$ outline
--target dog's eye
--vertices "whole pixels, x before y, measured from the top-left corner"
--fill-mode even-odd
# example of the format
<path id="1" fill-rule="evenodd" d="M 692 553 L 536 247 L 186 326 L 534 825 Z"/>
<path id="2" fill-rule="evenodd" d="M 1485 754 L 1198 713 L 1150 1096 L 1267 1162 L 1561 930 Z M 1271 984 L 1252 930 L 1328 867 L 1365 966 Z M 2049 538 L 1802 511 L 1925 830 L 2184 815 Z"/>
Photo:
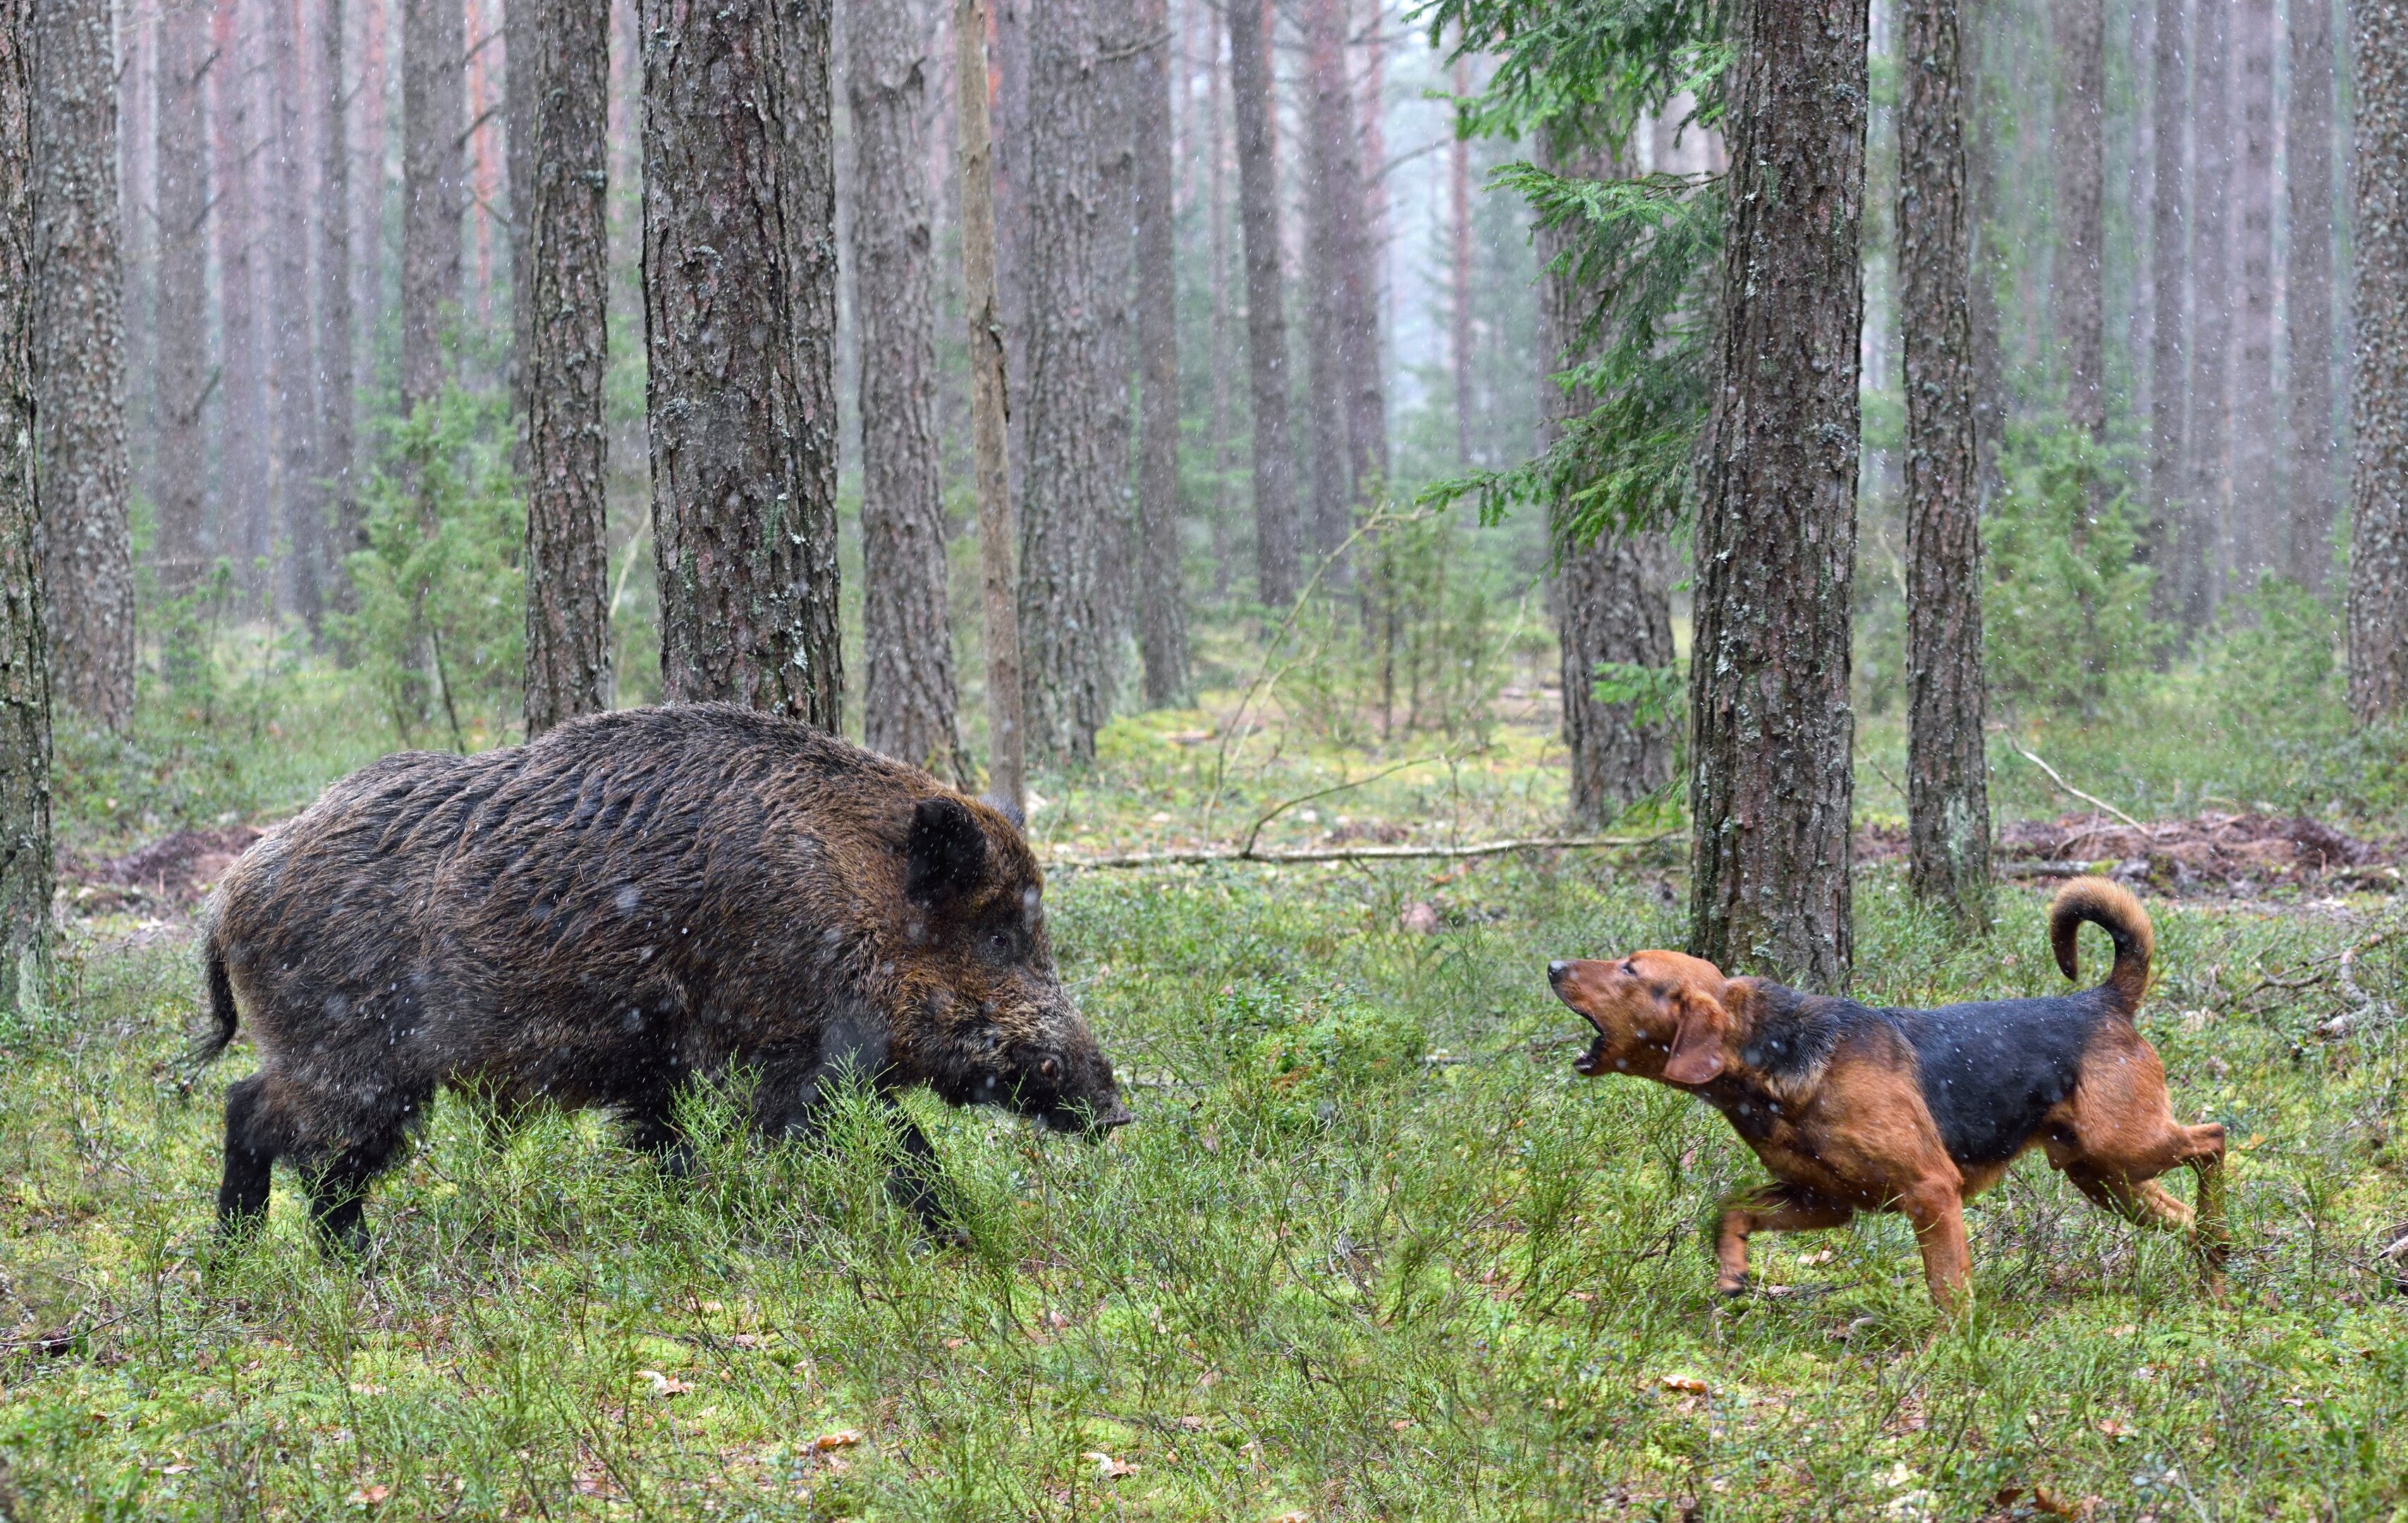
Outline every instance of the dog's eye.
<path id="1" fill-rule="evenodd" d="M 1638 976 L 1634 958 L 1626 958 L 1621 970 L 1626 975 Z"/>

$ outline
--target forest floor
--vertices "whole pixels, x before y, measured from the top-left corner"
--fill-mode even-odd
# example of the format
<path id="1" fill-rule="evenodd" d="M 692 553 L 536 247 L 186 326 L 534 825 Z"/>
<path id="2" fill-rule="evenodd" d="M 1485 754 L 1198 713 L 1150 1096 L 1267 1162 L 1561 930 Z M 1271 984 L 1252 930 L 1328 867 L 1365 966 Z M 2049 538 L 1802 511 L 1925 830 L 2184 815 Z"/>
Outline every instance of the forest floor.
<path id="1" fill-rule="evenodd" d="M 285 1176 L 260 1242 L 221 1256 L 210 1240 L 222 1090 L 251 1062 L 247 1044 L 195 1077 L 182 1056 L 197 995 L 189 926 L 195 897 L 244 838 L 372 749 L 332 714 L 280 717 L 299 740 L 244 773 L 237 745 L 108 754 L 62 784 L 78 880 L 57 1007 L 0 1035 L 0 1501 L 20 1517 L 1675 1518 L 2362 1518 L 2408 1516 L 2408 1138 L 2401 1135 L 2402 914 L 2383 821 L 2324 819 L 2347 864 L 2240 792 L 2223 812 L 2273 823 L 2218 858 L 2212 761 L 2153 786 L 2115 772 L 2113 737 L 2027 739 L 2067 777 L 2154 826 L 2184 798 L 2180 839 L 2101 841 L 2037 775 L 2000 773 L 2007 860 L 2128 868 L 2157 917 L 2160 981 L 2143 1016 L 2184 1118 L 2223 1121 L 2234 1141 L 2231 1292 L 2210 1299 L 2179 1244 L 2100 1214 L 2032 1158 L 1971 1211 L 1975 1310 L 1960 1326 L 1937 1318 L 1901 1221 L 1758 1241 L 1759 1292 L 1720 1302 L 1701 1234 L 1716 1199 L 1761 1174 L 1720 1117 L 1670 1090 L 1572 1074 L 1580 1029 L 1540 974 L 1547 959 L 1681 941 L 1682 842 L 1448 859 L 1076 869 L 1073 859 L 1201 847 L 1454 844 L 1561 831 L 1548 697 L 1534 689 L 1477 744 L 1401 738 L 1354 750 L 1217 705 L 1115 726 L 1090 777 L 1041 783 L 1031 831 L 1056 868 L 1048 893 L 1064 975 L 1127 1080 L 1139 1121 L 1099 1147 L 1043 1139 L 1006 1117 L 913 1101 L 960 1189 L 971 1245 L 932 1248 L 884 1200 L 884 1131 L 856 1105 L 814 1146 L 762 1147 L 738 1133 L 727 1096 L 696 1102 L 702 1170 L 672 1182 L 589 1116 L 546 1118 L 497 1147 L 465 1103 L 448 1098 L 369 1204 L 374 1248 L 358 1265 L 320 1256 Z M 1911 1005 L 2062 988 L 2042 941 L 2046 874 L 2009 877 L 1989 941 L 1956 936 L 1907 898 L 1879 779 L 1901 774 L 1893 730 L 1867 724 L 1856 992 Z M 1678 829 L 1668 813 L 1628 822 L 1620 836 Z"/>

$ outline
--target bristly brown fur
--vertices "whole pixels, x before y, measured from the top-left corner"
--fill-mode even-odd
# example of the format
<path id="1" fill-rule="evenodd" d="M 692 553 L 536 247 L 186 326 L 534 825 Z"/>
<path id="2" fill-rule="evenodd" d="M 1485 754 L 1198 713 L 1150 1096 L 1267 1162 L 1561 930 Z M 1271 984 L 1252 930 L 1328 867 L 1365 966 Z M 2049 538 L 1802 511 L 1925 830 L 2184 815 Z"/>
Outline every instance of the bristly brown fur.
<path id="1" fill-rule="evenodd" d="M 557 727 L 532 744 L 472 755 L 395 754 L 332 785 L 308 811 L 259 841 L 226 874 L 209 911 L 205 947 L 214 1027 L 201 1051 L 222 1050 L 239 1015 L 261 1052 L 261 1070 L 229 1089 L 222 1224 L 237 1230 L 265 1211 L 273 1159 L 291 1158 L 308 1185 L 322 1228 L 354 1240 L 362 1194 L 442 1085 L 478 1089 L 508 1115 L 538 1104 L 615 1109 L 640 1143 L 682 1160 L 672 1112 L 693 1081 L 743 1066 L 757 1073 L 753 1121 L 770 1135 L 807 1127 L 830 1078 L 852 1069 L 885 1093 L 924 1083 L 952 1103 L 1002 1102 L 1066 1130 L 1125 1121 L 1111 1067 L 1060 986 L 1050 955 L 1038 865 L 1017 827 L 926 775 L 804 726 L 725 705 L 696 705 L 595 715 Z M 903 1192 L 928 1215 L 934 1200 L 924 1179 Z M 903 1121 L 905 1147 L 924 1161 L 927 1142 Z"/>
<path id="2" fill-rule="evenodd" d="M 2106 930 L 2114 942 L 2114 957 L 2107 984 L 2121 998 L 2126 1014 L 2136 1012 L 2145 994 L 2154 955 L 2154 927 L 2143 906 L 2130 891 L 2102 877 L 2086 877 L 2069 881 L 2054 897 L 2048 913 L 2050 941 L 2057 963 L 2068 979 L 2078 979 L 2078 928 L 2084 921 L 2098 925 Z"/>
<path id="3" fill-rule="evenodd" d="M 2226 1249 L 2222 1214 L 2223 1127 L 2175 1122 L 2160 1061 L 2130 1019 L 2147 985 L 2153 938 L 2148 916 L 2129 892 L 2097 878 L 2070 883 L 2051 906 L 2050 937 L 2064 972 L 2075 975 L 2074 935 L 2085 919 L 2104 927 L 2117 947 L 2108 984 L 2057 997 L 1951 1005 L 1929 1010 L 1875 1010 L 1850 1000 L 1806 995 L 1758 979 L 1727 979 L 1713 964 L 1673 951 L 1644 951 L 1615 961 L 1555 962 L 1548 971 L 1557 996 L 1591 1023 L 1597 1037 L 1574 1065 L 1584 1075 L 1624 1073 L 1676 1086 L 1714 1105 L 1776 1179 L 1727 1200 L 1717 1237 L 1718 1289 L 1734 1293 L 1744 1286 L 1752 1233 L 1839 1227 L 1859 1211 L 1902 1212 L 1914 1225 L 1932 1297 L 1943 1306 L 1958 1305 L 1971 1274 L 1962 1202 L 1999 1180 L 2016 1156 L 2036 1145 L 2090 1200 L 2142 1225 L 2187 1232 L 2215 1284 Z M 2199 1174 L 2197 1210 L 2169 1195 L 2156 1177 L 2184 1164 Z"/>

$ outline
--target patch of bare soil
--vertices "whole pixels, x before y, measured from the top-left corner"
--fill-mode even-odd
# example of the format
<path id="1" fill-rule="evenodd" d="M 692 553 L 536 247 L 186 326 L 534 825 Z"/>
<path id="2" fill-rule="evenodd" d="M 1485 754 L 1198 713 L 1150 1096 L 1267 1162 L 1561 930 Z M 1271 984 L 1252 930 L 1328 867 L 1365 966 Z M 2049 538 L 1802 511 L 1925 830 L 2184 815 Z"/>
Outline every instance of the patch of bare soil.
<path id="1" fill-rule="evenodd" d="M 119 857 L 89 862 L 67 856 L 60 864 L 62 879 L 74 885 L 67 896 L 69 904 L 78 913 L 93 914 L 115 912 L 158 912 L 191 910 L 208 896 L 224 871 L 263 832 L 247 825 L 212 829 L 178 831 Z"/>
<path id="2" fill-rule="evenodd" d="M 2203 812 L 2194 816 L 2137 826 L 2100 812 L 2013 822 L 2000 830 L 1994 860 L 1999 874 L 2011 879 L 2048 879 L 2100 872 L 2121 882 L 2168 895 L 2253 896 L 2281 884 L 2384 890 L 2402 885 L 2396 847 L 2353 838 L 2329 824 L 2303 816 Z M 1897 826 L 1870 826 L 1859 832 L 1856 848 L 1860 861 L 1904 855 L 1907 833 Z"/>

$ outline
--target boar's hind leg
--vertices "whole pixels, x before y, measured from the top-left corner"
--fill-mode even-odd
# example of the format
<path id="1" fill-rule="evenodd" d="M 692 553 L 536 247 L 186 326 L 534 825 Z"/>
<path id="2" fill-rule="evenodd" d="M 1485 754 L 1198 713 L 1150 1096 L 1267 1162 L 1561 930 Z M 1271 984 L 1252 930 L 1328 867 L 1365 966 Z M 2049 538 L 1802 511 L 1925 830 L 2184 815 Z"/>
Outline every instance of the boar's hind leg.
<path id="1" fill-rule="evenodd" d="M 280 1150 L 263 1108 L 266 1075 L 254 1075 L 232 1085 L 226 1094 L 224 1163 L 217 1210 L 220 1234 L 229 1238 L 240 1236 L 254 1228 L 265 1214 L 269 1199 L 273 1160 Z"/>
<path id="2" fill-rule="evenodd" d="M 630 1107 L 623 1116 L 629 1144 L 652 1156 L 659 1170 L 669 1178 L 681 1181 L 691 1178 L 697 1165 L 692 1145 L 671 1114 L 671 1101 L 664 1098 L 659 1103 Z"/>

